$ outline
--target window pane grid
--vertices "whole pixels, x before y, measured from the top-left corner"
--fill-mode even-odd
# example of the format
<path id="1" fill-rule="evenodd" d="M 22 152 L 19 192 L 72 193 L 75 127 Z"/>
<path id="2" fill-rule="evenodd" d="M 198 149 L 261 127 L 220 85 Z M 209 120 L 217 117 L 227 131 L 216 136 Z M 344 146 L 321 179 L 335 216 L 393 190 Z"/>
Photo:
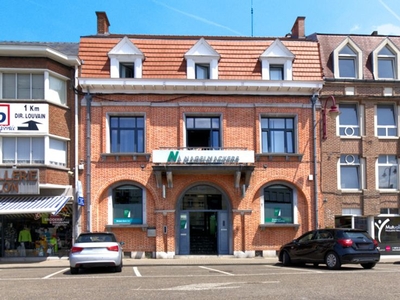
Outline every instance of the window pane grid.
<path id="1" fill-rule="evenodd" d="M 3 94 L 2 99 L 44 99 L 44 74 L 16 73 L 3 73 L 3 81 L 2 88 Z"/>
<path id="2" fill-rule="evenodd" d="M 265 153 L 295 153 L 294 144 L 294 122 L 293 118 L 261 118 L 262 142 L 262 151 Z"/>
<path id="3" fill-rule="evenodd" d="M 110 117 L 110 149 L 111 153 L 132 153 L 130 152 L 144 153 L 144 117 Z"/>
<path id="4" fill-rule="evenodd" d="M 398 165 L 397 161 L 396 156 L 392 155 L 379 155 L 378 160 L 378 181 L 379 189 L 398 189 Z"/>
<path id="5" fill-rule="evenodd" d="M 35 137 L 31 138 L 27 137 L 3 137 L 2 142 L 2 163 L 35 164 L 45 164 L 44 158 L 45 154 L 44 143 L 44 137 Z"/>
<path id="6" fill-rule="evenodd" d="M 359 155 L 341 155 L 340 160 L 340 183 L 341 189 L 360 189 L 361 187 L 360 161 Z"/>

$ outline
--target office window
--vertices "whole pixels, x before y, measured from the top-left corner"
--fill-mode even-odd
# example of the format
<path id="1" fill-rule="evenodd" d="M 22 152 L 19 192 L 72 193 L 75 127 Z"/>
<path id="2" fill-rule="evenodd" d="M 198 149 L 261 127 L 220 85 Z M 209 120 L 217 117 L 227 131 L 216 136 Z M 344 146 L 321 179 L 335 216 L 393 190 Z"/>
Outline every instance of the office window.
<path id="1" fill-rule="evenodd" d="M 269 69 L 270 71 L 270 80 L 283 80 L 284 78 L 284 70 L 283 65 L 271 65 Z"/>
<path id="2" fill-rule="evenodd" d="M 377 131 L 377 135 L 380 137 L 392 137 L 397 136 L 397 129 L 396 114 L 395 109 L 393 105 L 378 105 L 377 108 L 377 123 L 376 127 Z"/>
<path id="3" fill-rule="evenodd" d="M 382 79 L 392 79 L 396 78 L 395 69 L 396 57 L 394 53 L 386 46 L 379 51 L 378 56 L 378 77 Z"/>
<path id="4" fill-rule="evenodd" d="M 47 157 L 48 157 L 49 161 L 50 164 L 65 167 L 67 166 L 67 142 L 65 141 L 52 138 L 50 138 L 49 145 L 49 149 Z"/>
<path id="5" fill-rule="evenodd" d="M 132 63 L 120 63 L 120 69 L 119 67 L 120 73 L 120 78 L 135 78 L 134 73 L 134 64 Z"/>
<path id="6" fill-rule="evenodd" d="M 126 184 L 115 188 L 112 191 L 113 215 L 113 224 L 143 224 L 144 206 L 144 201 L 143 192 L 142 188 L 134 185 L 130 185 Z"/>
<path id="7" fill-rule="evenodd" d="M 349 45 L 345 45 L 339 52 L 339 76 L 342 78 L 356 78 L 357 76 L 356 67 L 357 69 L 357 54 Z"/>
<path id="8" fill-rule="evenodd" d="M 18 73 L 2 73 L 2 99 L 44 99 L 44 74 Z"/>
<path id="9" fill-rule="evenodd" d="M 110 119 L 110 149 L 111 153 L 133 153 L 135 152 L 140 153 L 144 153 L 144 117 L 124 116 L 111 116 Z"/>
<path id="10" fill-rule="evenodd" d="M 341 112 L 339 116 L 339 130 L 340 136 L 360 136 L 360 130 L 359 117 L 358 106 L 355 104 L 340 104 L 339 107 L 340 112 Z"/>
<path id="11" fill-rule="evenodd" d="M 379 155 L 378 160 L 378 181 L 377 179 L 379 189 L 398 189 L 398 165 L 396 155 Z"/>
<path id="12" fill-rule="evenodd" d="M 357 190 L 361 189 L 362 183 L 362 179 L 360 159 L 358 155 L 341 155 L 340 160 L 340 188 L 343 189 L 357 189 Z"/>
<path id="13" fill-rule="evenodd" d="M 2 137 L 2 163 L 7 164 L 45 164 L 44 138 L 42 137 Z"/>
<path id="14" fill-rule="evenodd" d="M 294 118 L 262 118 L 261 121 L 262 145 L 262 153 L 295 153 L 294 140 Z"/>
<path id="15" fill-rule="evenodd" d="M 293 204 L 294 206 L 293 196 L 293 192 L 290 188 L 283 185 L 272 185 L 264 189 L 264 223 L 294 223 L 293 211 L 294 211 Z"/>
<path id="16" fill-rule="evenodd" d="M 51 75 L 49 77 L 49 89 L 47 97 L 48 99 L 64 105 L 66 104 L 66 81 Z"/>
<path id="17" fill-rule="evenodd" d="M 196 79 L 210 79 L 210 66 L 206 64 L 196 64 L 195 67 L 195 73 Z"/>
<path id="18" fill-rule="evenodd" d="M 380 214 L 394 215 L 398 215 L 399 213 L 399 209 L 397 208 L 381 208 L 380 210 Z"/>
<path id="19" fill-rule="evenodd" d="M 203 117 L 205 116 L 197 117 L 191 117 L 186 117 L 186 121 L 187 147 L 207 147 L 218 148 L 221 146 L 220 135 L 220 117 Z"/>

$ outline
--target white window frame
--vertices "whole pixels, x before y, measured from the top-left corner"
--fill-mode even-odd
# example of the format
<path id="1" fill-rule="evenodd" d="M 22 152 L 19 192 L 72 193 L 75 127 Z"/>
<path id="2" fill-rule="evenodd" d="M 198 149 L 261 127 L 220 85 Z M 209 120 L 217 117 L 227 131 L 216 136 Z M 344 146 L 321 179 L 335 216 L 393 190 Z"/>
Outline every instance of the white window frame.
<path id="1" fill-rule="evenodd" d="M 283 65 L 283 80 L 293 80 L 292 67 L 295 56 L 278 38 L 260 55 L 259 59 L 261 62 L 261 72 L 262 80 L 270 80 L 270 66 Z"/>
<path id="2" fill-rule="evenodd" d="M 340 190 L 343 192 L 361 192 L 365 187 L 365 179 L 366 181 L 365 174 L 365 159 L 363 158 L 358 154 L 341 154 L 337 162 L 337 177 L 338 181 L 337 184 L 338 190 Z M 359 164 L 358 162 L 360 176 L 359 181 L 359 188 L 342 188 L 341 183 L 341 165 L 345 166 L 346 164 L 342 164 L 341 161 L 341 157 L 342 155 L 349 156 L 358 156 L 359 158 Z M 347 165 L 354 165 L 354 163 L 352 163 L 349 159 L 349 163 Z"/>
<path id="3" fill-rule="evenodd" d="M 390 191 L 396 192 L 398 190 L 399 184 L 399 177 L 398 173 L 399 169 L 399 164 L 397 159 L 397 155 L 379 155 L 377 159 L 376 160 L 376 189 L 378 190 L 387 192 Z M 395 180 L 396 186 L 393 188 L 389 187 L 385 188 L 380 186 L 379 182 L 381 177 L 388 177 L 388 183 L 391 183 L 390 178 L 392 177 L 392 173 L 395 174 Z M 378 158 L 383 158 L 386 162 L 384 163 L 380 163 Z M 390 162 L 390 156 L 393 156 L 396 161 L 394 162 Z M 383 174 L 381 174 L 380 169 L 380 168 L 384 168 Z"/>
<path id="4" fill-rule="evenodd" d="M 341 105 L 354 105 L 356 106 L 358 122 L 358 126 L 354 126 L 350 125 L 342 125 L 340 122 L 340 114 L 338 117 L 338 122 L 336 122 L 337 126 L 337 135 L 344 139 L 349 138 L 359 138 L 364 135 L 364 106 L 354 102 L 343 102 L 338 104 L 339 111 L 341 111 Z M 350 133 L 354 132 L 353 128 L 357 128 L 358 127 L 359 129 L 359 135 L 350 135 L 352 134 L 341 135 L 340 128 L 344 128 L 345 132 Z"/>
<path id="5" fill-rule="evenodd" d="M 32 74 L 43 75 L 44 80 L 43 84 L 44 94 L 44 98 L 42 99 L 31 98 L 25 100 L 46 100 L 50 102 L 57 103 L 57 104 L 67 106 L 67 85 L 69 78 L 59 74 L 47 69 L 18 69 L 14 68 L 6 69 L 2 68 L 0 71 L 0 99 L 3 99 L 3 90 L 2 86 L 3 82 L 3 73 L 14 74 Z M 61 90 L 61 98 L 59 92 L 55 92 L 50 89 L 50 76 L 62 82 L 63 86 Z M 16 97 L 15 100 L 19 100 Z M 31 94 L 32 97 L 32 91 Z"/>
<path id="6" fill-rule="evenodd" d="M 383 139 L 397 139 L 399 135 L 399 130 L 398 126 L 399 122 L 399 114 L 398 116 L 399 111 L 399 107 L 393 103 L 380 103 L 376 105 L 375 104 L 374 124 L 374 133 L 376 137 Z M 378 126 L 378 107 L 381 105 L 392 105 L 394 109 L 394 111 L 395 125 L 382 125 Z M 392 136 L 387 135 L 383 135 L 379 136 L 378 133 L 378 128 L 385 128 L 387 133 L 388 129 L 395 128 L 396 130 L 396 134 Z"/>
<path id="7" fill-rule="evenodd" d="M 363 66 L 362 62 L 363 60 L 362 51 L 350 38 L 346 38 L 333 52 L 334 62 L 334 77 L 337 78 L 363 79 Z M 351 77 L 340 77 L 339 63 L 340 55 L 341 57 L 340 52 L 346 45 L 350 47 L 355 53 L 356 55 L 355 64 L 355 78 Z"/>
<path id="8" fill-rule="evenodd" d="M 62 105 L 67 105 L 67 85 L 66 78 L 55 74 L 56 73 L 50 72 L 45 72 L 45 99 Z M 61 89 L 57 90 L 58 89 L 52 89 L 51 85 L 50 83 L 52 78 L 57 81 L 57 82 L 62 84 Z"/>
<path id="9" fill-rule="evenodd" d="M 0 163 L 7 165 L 43 165 L 54 166 L 62 168 L 67 168 L 68 158 L 67 160 L 68 148 L 68 143 L 69 139 L 62 138 L 57 136 L 44 136 L 36 135 L 32 136 L 22 135 L 9 135 L 5 136 L 0 136 Z M 30 138 L 30 155 L 29 162 L 18 162 L 18 149 L 15 149 L 14 158 L 14 162 L 9 162 L 3 163 L 3 138 L 8 137 L 16 139 L 19 138 Z M 43 162 L 36 162 L 33 156 L 32 147 L 32 142 L 31 138 L 38 138 L 43 140 Z M 64 144 L 64 150 L 56 149 L 52 150 L 50 147 L 50 140 L 56 140 Z M 55 157 L 57 159 L 52 159 Z"/>
<path id="10" fill-rule="evenodd" d="M 386 38 L 372 53 L 373 61 L 373 73 L 375 80 L 396 80 L 400 79 L 400 66 L 399 62 L 400 52 L 398 48 L 391 41 L 391 40 Z M 393 54 L 393 56 L 386 57 L 393 60 L 393 64 L 394 78 L 379 78 L 379 59 L 381 58 L 385 58 L 385 56 L 378 55 L 380 54 L 378 53 L 385 47 L 389 49 Z"/>
<path id="11" fill-rule="evenodd" d="M 205 64 L 209 65 L 209 79 L 218 79 L 218 62 L 220 58 L 220 54 L 210 46 L 208 42 L 202 37 L 198 42 L 196 42 L 194 46 L 185 53 L 184 58 L 186 59 L 187 71 L 187 79 L 196 79 L 196 64 Z M 203 78 L 198 80 L 204 80 Z"/>
<path id="12" fill-rule="evenodd" d="M 141 50 L 135 46 L 133 42 L 131 42 L 129 38 L 125 36 L 108 54 L 108 56 L 110 59 L 110 78 L 120 78 L 120 63 L 134 63 L 134 78 L 142 78 L 143 61 L 145 57 Z M 128 80 L 133 78 L 125 78 Z"/>

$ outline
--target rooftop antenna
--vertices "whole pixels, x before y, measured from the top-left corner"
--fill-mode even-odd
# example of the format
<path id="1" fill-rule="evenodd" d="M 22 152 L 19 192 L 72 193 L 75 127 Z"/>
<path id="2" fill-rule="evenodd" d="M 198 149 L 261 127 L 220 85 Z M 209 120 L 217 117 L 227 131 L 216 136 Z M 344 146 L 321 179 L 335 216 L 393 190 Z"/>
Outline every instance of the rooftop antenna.
<path id="1" fill-rule="evenodd" d="M 253 38 L 253 0 L 251 0 L 251 35 Z"/>

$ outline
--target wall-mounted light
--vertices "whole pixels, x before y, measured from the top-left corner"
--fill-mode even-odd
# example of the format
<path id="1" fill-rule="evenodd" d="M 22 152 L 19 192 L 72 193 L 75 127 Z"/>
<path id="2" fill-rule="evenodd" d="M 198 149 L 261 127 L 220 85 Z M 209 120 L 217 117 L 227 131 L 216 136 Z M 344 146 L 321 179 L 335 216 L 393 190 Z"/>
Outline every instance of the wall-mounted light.
<path id="1" fill-rule="evenodd" d="M 325 100 L 325 104 L 323 110 L 322 109 L 323 125 L 323 139 L 326 140 L 327 138 L 327 130 L 326 126 L 327 121 L 326 114 L 328 100 L 332 100 L 332 105 L 329 111 L 328 112 L 329 114 L 333 119 L 337 117 L 340 113 L 340 112 L 336 104 L 336 102 L 334 96 L 331 96 Z"/>
<path id="2" fill-rule="evenodd" d="M 140 165 L 140 166 L 142 170 L 143 171 L 145 167 L 145 165 L 144 164 Z"/>

